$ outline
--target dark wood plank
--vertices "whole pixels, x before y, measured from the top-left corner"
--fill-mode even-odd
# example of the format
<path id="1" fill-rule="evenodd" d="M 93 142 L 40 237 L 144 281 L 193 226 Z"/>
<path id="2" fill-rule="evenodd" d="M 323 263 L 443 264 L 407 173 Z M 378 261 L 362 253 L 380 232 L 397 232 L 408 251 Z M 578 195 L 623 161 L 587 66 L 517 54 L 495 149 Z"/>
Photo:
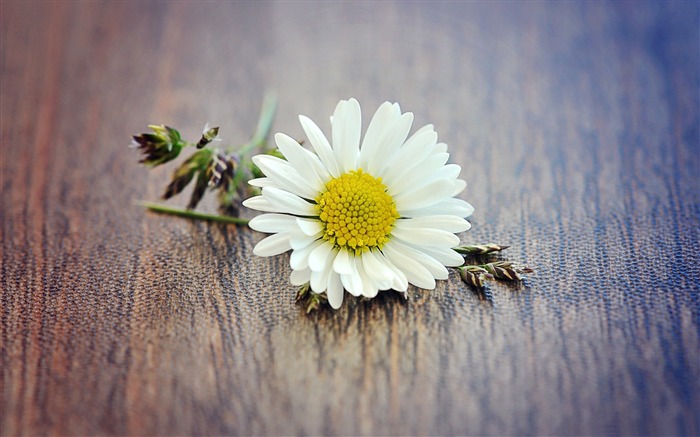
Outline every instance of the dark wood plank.
<path id="1" fill-rule="evenodd" d="M 2 1 L 1 11 L 2 331 L 2 435 L 365 434 L 462 434 L 697 435 L 700 431 L 700 199 L 699 16 L 698 2 L 543 3 L 53 2 Z M 513 245 L 507 255 L 538 270 L 519 286 L 491 284 L 492 303 L 481 300 L 454 275 L 432 292 L 411 289 L 408 303 L 389 292 L 370 302 L 349 301 L 339 311 L 323 310 L 308 317 L 294 301 L 287 256 L 259 260 L 251 249 L 262 236 L 247 229 L 152 215 L 131 204 L 136 199 L 157 199 L 168 178 L 168 168 L 148 172 L 125 145 L 150 122 L 173 124 L 193 138 L 206 121 L 222 124 L 222 136 L 233 143 L 248 139 L 263 93 L 275 88 L 281 103 L 275 129 L 302 138 L 296 115 L 302 113 L 324 124 L 338 99 L 356 96 L 363 105 L 365 122 L 380 102 L 394 99 L 416 116 L 416 126 L 433 122 L 471 186 L 464 195 L 477 209 L 464 242 L 496 241 Z"/>

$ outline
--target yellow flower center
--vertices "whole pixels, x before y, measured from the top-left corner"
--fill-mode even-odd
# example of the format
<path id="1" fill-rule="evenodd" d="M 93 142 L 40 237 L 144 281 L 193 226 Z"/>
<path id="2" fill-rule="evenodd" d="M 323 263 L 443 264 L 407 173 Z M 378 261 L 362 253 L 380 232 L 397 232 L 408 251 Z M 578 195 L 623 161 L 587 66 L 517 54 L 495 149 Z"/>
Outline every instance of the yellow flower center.
<path id="1" fill-rule="evenodd" d="M 381 179 L 365 173 L 361 168 L 355 171 L 350 171 L 330 180 L 325 185 L 326 190 L 319 195 L 316 199 L 319 217 L 324 227 L 324 239 L 339 247 L 358 252 L 373 247 L 380 247 L 389 240 L 393 224 L 399 216 L 394 202 Z"/>

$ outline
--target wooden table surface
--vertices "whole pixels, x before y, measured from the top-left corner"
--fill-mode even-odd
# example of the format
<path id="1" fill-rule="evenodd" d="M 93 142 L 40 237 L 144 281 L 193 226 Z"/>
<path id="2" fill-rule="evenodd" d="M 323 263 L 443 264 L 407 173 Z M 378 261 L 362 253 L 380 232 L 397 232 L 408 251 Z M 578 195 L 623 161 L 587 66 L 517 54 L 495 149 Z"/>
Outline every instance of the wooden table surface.
<path id="1" fill-rule="evenodd" d="M 700 7 L 698 2 L 412 2 L 408 3 L 3 1 L 1 8 L 2 236 L 2 435 L 306 435 L 310 434 L 415 435 L 456 434 L 507 435 L 698 435 L 700 431 L 700 60 Z M 168 123 L 195 138 L 206 121 L 222 125 L 222 138 L 239 143 L 249 138 L 265 90 L 274 88 L 280 101 L 275 129 L 303 139 L 296 115 L 307 114 L 325 128 L 337 100 L 354 96 L 363 104 L 365 124 L 378 104 L 389 99 L 415 114 L 417 127 L 432 122 L 470 185 L 461 196 L 476 206 L 472 230 L 460 236 L 465 244 L 492 241 L 513 245 L 505 255 L 537 270 L 520 285 L 489 284 L 490 301 L 481 299 L 453 273 L 432 292 L 411 288 L 408 303 L 390 291 L 369 302 L 347 301 L 338 312 L 327 308 L 307 316 L 295 302 L 288 257 L 257 258 L 251 248 L 263 236 L 246 228 L 152 214 L 133 204 L 136 199 L 157 200 L 172 168 L 147 170 L 128 146 L 131 134 L 145 131 L 147 123 Z M 202 208 L 215 211 L 213 199 Z"/>

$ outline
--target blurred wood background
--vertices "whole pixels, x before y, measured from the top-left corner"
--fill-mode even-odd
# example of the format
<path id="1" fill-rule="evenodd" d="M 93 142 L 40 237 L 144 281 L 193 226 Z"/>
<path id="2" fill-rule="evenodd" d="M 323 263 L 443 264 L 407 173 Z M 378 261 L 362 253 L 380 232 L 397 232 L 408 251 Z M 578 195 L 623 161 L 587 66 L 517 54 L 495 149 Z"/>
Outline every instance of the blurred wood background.
<path id="1" fill-rule="evenodd" d="M 700 133 L 699 2 L 201 2 L 3 1 L 1 6 L 2 272 L 2 435 L 212 435 L 398 434 L 698 435 L 700 431 Z M 296 116 L 305 113 L 324 127 L 338 99 L 355 96 L 363 106 L 365 122 L 380 103 L 391 99 L 416 115 L 416 127 L 432 122 L 470 185 L 463 197 L 476 206 L 472 230 L 462 235 L 464 243 L 493 241 L 512 245 L 505 255 L 537 270 L 520 285 L 491 284 L 483 301 L 454 274 L 431 292 L 411 288 L 408 303 L 389 292 L 370 302 L 348 301 L 338 312 L 327 308 L 307 316 L 295 302 L 287 255 L 265 260 L 252 256 L 252 247 L 262 236 L 248 229 L 157 215 L 132 204 L 135 199 L 158 200 L 173 167 L 150 171 L 137 164 L 138 154 L 127 148 L 131 134 L 145 131 L 148 123 L 168 123 L 194 139 L 206 121 L 222 125 L 221 136 L 232 143 L 248 140 L 266 89 L 276 90 L 280 104 L 274 130 L 303 138 Z M 210 198 L 203 210 L 216 209 Z"/>

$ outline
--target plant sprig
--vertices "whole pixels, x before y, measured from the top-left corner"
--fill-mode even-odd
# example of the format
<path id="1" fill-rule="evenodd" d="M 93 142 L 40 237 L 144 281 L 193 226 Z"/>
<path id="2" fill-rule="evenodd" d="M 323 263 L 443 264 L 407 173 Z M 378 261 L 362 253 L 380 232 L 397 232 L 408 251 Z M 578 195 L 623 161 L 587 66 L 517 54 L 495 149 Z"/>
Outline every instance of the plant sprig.
<path id="1" fill-rule="evenodd" d="M 483 260 L 483 255 L 499 252 L 509 247 L 492 243 L 482 245 L 462 246 L 453 249 L 465 256 L 465 263 L 458 267 L 456 267 L 463 281 L 468 285 L 474 288 L 477 293 L 481 296 L 487 280 L 514 281 L 521 281 L 523 274 L 535 273 L 533 269 L 529 267 L 519 265 L 507 260 L 494 261 L 480 264 L 474 263 L 474 261 Z"/>
<path id="2" fill-rule="evenodd" d="M 264 100 L 256 128 L 250 140 L 240 146 L 223 149 L 213 146 L 221 141 L 218 137 L 220 127 L 210 127 L 207 123 L 202 132 L 201 138 L 196 142 L 185 141 L 177 129 L 164 125 L 148 125 L 152 131 L 133 136 L 132 147 L 141 151 L 144 156 L 139 162 L 152 168 L 165 164 L 177 158 L 184 149 L 190 147 L 198 149 L 173 171 L 172 177 L 161 198 L 166 200 L 179 194 L 193 181 L 195 182 L 186 210 L 149 202 L 140 203 L 152 211 L 192 218 L 239 224 L 247 224 L 247 220 L 239 219 L 233 221 L 229 218 L 238 215 L 241 201 L 258 193 L 258 189 L 247 184 L 248 180 L 262 175 L 252 161 L 252 155 L 259 153 L 276 154 L 276 149 L 269 146 L 267 139 L 270 133 L 278 101 L 273 94 L 268 94 Z M 220 209 L 223 215 L 203 214 L 192 211 L 201 201 L 207 190 L 218 191 Z"/>
<path id="3" fill-rule="evenodd" d="M 455 247 L 454 250 L 459 253 L 465 255 L 483 255 L 504 250 L 510 247 L 505 245 L 500 245 L 493 243 L 486 243 L 488 244 L 476 245 L 466 245 Z"/>
<path id="4" fill-rule="evenodd" d="M 296 297 L 295 302 L 301 302 L 305 306 L 305 310 L 307 314 L 311 313 L 313 311 L 319 309 L 322 304 L 326 304 L 328 301 L 327 296 L 325 292 L 321 293 L 315 293 L 311 290 L 310 283 L 307 283 L 299 287 Z"/>

